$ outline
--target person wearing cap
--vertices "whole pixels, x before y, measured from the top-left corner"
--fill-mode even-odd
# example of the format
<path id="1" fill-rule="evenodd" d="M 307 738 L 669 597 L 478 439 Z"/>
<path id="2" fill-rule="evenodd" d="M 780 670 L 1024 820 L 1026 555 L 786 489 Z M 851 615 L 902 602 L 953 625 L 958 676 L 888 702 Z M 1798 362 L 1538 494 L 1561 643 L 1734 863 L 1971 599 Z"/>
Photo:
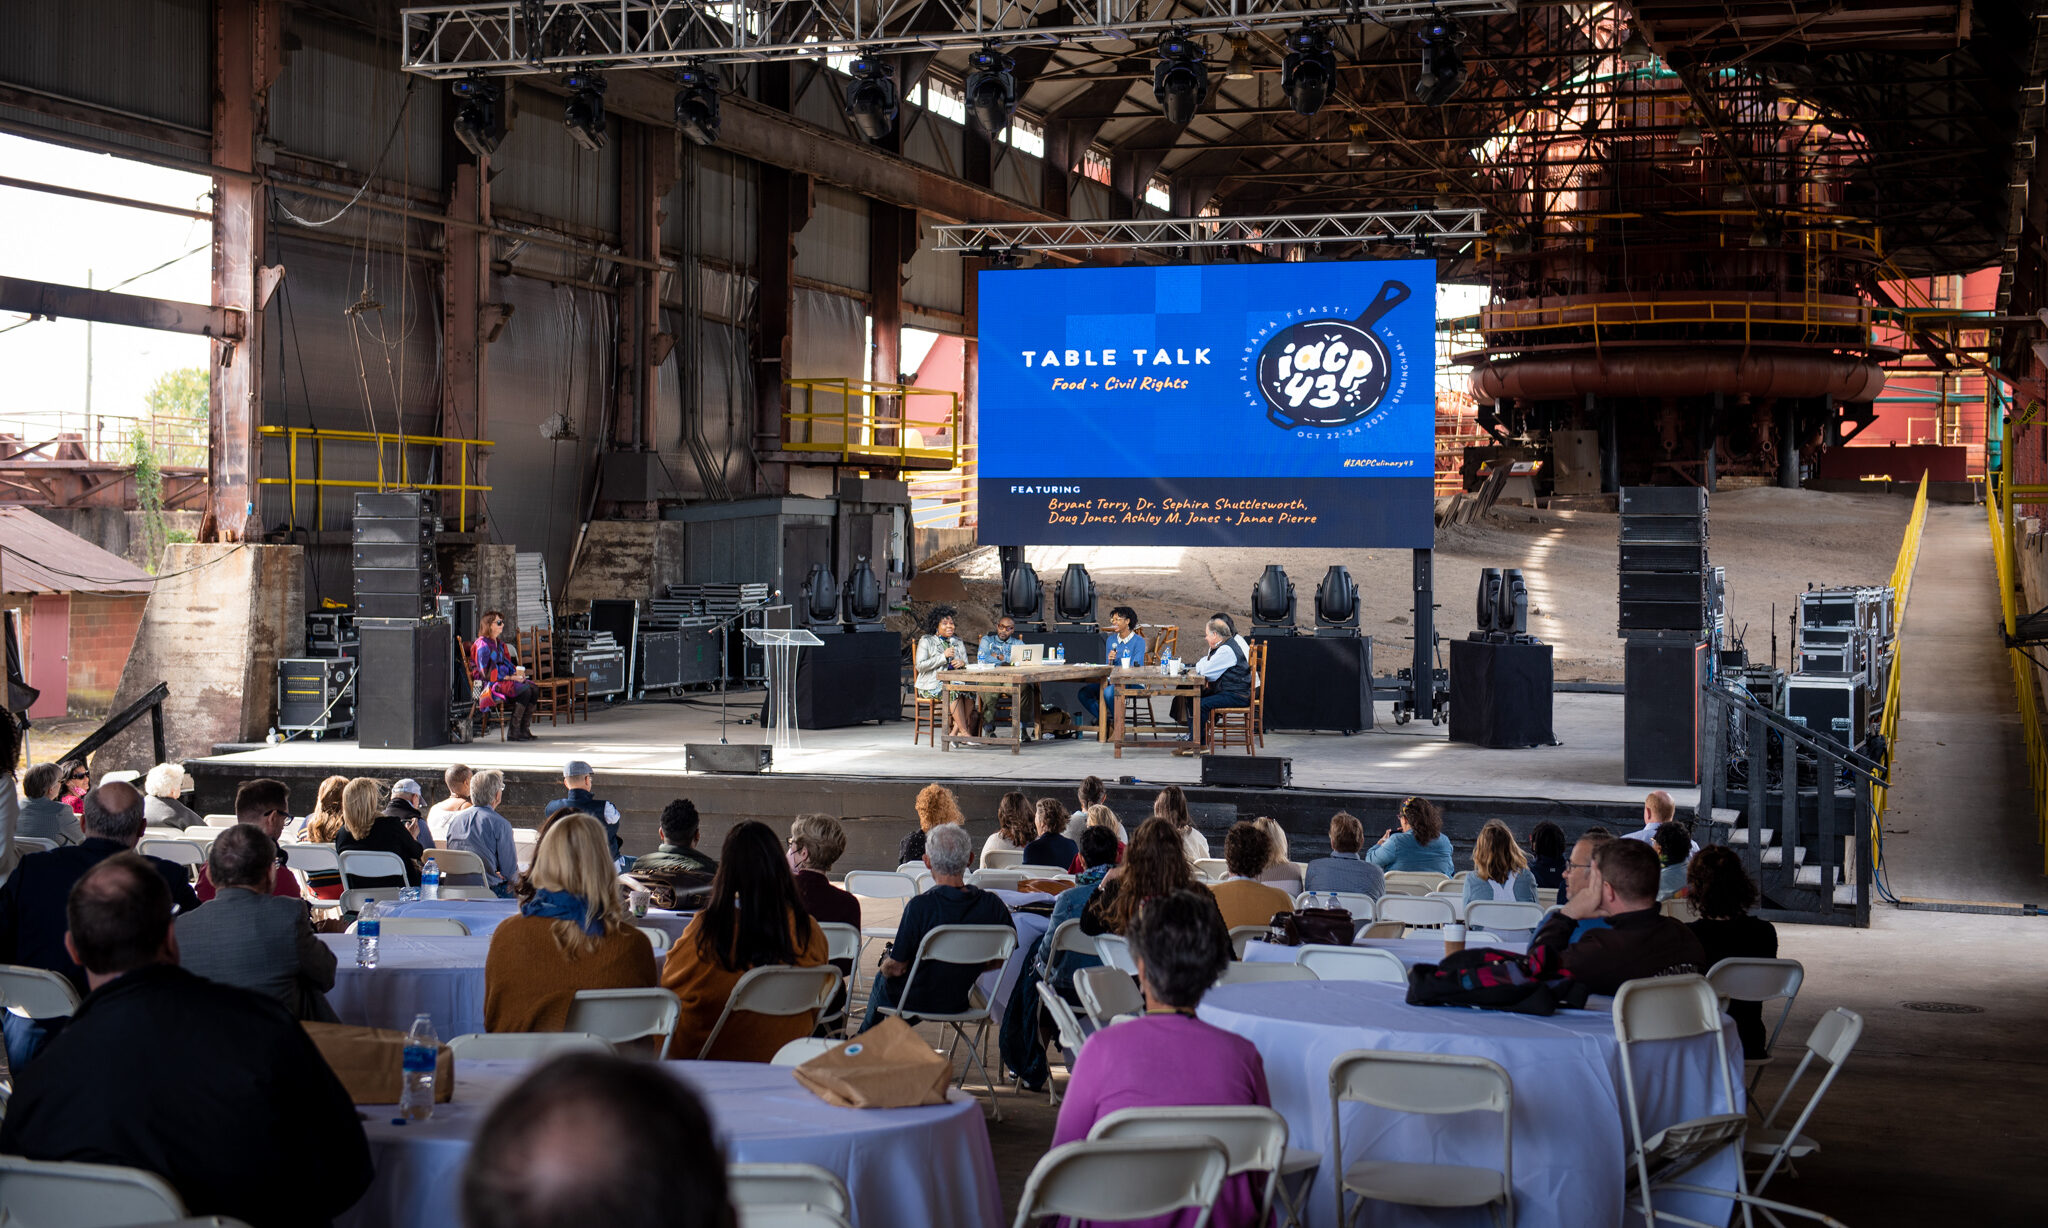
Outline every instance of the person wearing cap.
<path id="1" fill-rule="evenodd" d="M 381 814 L 399 820 L 424 850 L 437 847 L 422 811 L 423 791 L 419 783 L 409 777 L 397 781 L 392 787 L 390 796 Z"/>
<path id="2" fill-rule="evenodd" d="M 179 800 L 181 794 L 190 792 L 196 787 L 192 776 L 176 764 L 162 763 L 151 768 L 144 781 L 145 804 L 144 815 L 146 826 L 183 829 L 205 825 L 203 818 Z"/>
<path id="3" fill-rule="evenodd" d="M 611 803 L 592 795 L 593 773 L 590 763 L 580 760 L 571 760 L 564 764 L 563 775 L 566 796 L 549 802 L 544 810 L 544 819 L 563 811 L 573 810 L 591 815 L 604 826 L 611 855 L 623 873 L 630 859 L 622 858 L 622 844 L 619 834 L 620 812 Z"/>

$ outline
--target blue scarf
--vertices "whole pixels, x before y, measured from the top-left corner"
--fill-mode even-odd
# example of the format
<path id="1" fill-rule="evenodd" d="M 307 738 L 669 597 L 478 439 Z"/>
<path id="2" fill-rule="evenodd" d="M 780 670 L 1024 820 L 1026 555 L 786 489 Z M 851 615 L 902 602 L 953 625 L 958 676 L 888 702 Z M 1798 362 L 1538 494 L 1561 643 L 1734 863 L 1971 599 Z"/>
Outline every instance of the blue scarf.
<path id="1" fill-rule="evenodd" d="M 597 937 L 601 932 L 601 926 L 589 919 L 589 905 L 583 897 L 571 893 L 538 888 L 533 897 L 520 906 L 521 915 L 571 921 L 582 927 L 587 934 Z"/>

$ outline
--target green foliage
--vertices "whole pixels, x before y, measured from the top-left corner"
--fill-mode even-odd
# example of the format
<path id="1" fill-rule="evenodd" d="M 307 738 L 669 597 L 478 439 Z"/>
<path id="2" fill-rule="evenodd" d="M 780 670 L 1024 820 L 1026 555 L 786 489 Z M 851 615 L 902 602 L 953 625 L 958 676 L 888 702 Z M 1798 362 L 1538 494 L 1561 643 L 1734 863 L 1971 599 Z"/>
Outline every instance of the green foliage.
<path id="1" fill-rule="evenodd" d="M 152 444 L 148 427 L 138 423 L 133 429 L 130 442 L 137 507 L 142 516 L 142 546 L 146 569 L 154 574 L 167 540 L 162 498 L 162 465 Z"/>
<path id="2" fill-rule="evenodd" d="M 174 466 L 202 466 L 206 463 L 209 415 L 209 373 L 205 367 L 189 367 L 163 373 L 144 398 L 156 427 L 155 439 L 162 452 L 159 463 Z"/>

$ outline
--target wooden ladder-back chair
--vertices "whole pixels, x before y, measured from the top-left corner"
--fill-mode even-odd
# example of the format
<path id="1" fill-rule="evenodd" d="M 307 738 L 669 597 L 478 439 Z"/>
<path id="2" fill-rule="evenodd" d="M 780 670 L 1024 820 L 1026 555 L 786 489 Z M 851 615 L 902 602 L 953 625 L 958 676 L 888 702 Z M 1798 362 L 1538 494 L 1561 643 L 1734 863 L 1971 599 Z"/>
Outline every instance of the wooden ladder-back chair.
<path id="1" fill-rule="evenodd" d="M 552 727 L 560 716 L 573 724 L 579 713 L 588 720 L 589 679 L 584 676 L 563 674 L 557 669 L 552 630 L 536 628 L 521 632 L 522 663 L 526 664 L 537 691 L 537 714 L 546 714 Z"/>
<path id="2" fill-rule="evenodd" d="M 929 734 L 930 744 L 936 747 L 938 738 L 943 732 L 943 692 L 941 697 L 927 697 L 913 691 L 912 698 L 914 706 L 913 742 L 914 746 Z"/>
<path id="3" fill-rule="evenodd" d="M 1154 694 L 1143 691 L 1127 690 L 1119 699 L 1125 706 L 1125 726 L 1127 733 L 1143 732 L 1157 734 L 1164 728 L 1159 723 L 1153 705 Z M 1161 625 L 1140 629 L 1146 637 L 1145 665 L 1156 667 L 1166 654 L 1177 652 L 1177 627 L 1173 625 Z M 1105 707 L 1105 719 L 1109 718 Z"/>
<path id="4" fill-rule="evenodd" d="M 1261 703 L 1267 650 L 1265 642 L 1252 643 L 1248 662 L 1252 683 L 1250 700 L 1246 707 L 1214 709 L 1208 717 L 1207 741 L 1212 752 L 1227 745 L 1242 744 L 1248 755 L 1255 753 L 1254 744 L 1258 739 L 1258 708 Z"/>

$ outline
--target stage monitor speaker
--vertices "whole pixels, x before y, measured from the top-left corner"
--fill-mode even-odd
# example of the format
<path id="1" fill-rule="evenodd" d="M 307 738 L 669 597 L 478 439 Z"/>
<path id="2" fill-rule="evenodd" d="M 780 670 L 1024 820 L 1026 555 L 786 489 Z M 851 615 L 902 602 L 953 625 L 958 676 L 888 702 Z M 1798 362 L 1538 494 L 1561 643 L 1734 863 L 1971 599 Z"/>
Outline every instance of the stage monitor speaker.
<path id="1" fill-rule="evenodd" d="M 1698 752 L 1701 703 L 1700 689 L 1705 676 L 1708 647 L 1705 643 L 1630 640 L 1625 647 L 1624 726 L 1624 780 L 1631 785 L 1691 786 L 1698 783 Z"/>
<path id="2" fill-rule="evenodd" d="M 724 774 L 758 774 L 769 770 L 772 765 L 772 747 L 767 745 L 686 744 L 686 768 L 693 772 Z"/>
<path id="3" fill-rule="evenodd" d="M 1449 741 L 1497 749 L 1543 746 L 1555 744 L 1553 701 L 1554 669 L 1553 646 L 1547 644 L 1467 641 L 1451 641 L 1449 660 Z"/>
<path id="4" fill-rule="evenodd" d="M 361 640 L 361 656 L 357 679 L 357 741 L 362 748 L 423 749 L 447 744 L 449 732 L 453 637 L 449 624 L 441 618 L 409 619 L 358 618 L 357 625 Z"/>
<path id="5" fill-rule="evenodd" d="M 1246 756 L 1218 753 L 1202 757 L 1201 784 L 1205 786 L 1271 788 L 1291 788 L 1291 758 L 1275 756 Z"/>

